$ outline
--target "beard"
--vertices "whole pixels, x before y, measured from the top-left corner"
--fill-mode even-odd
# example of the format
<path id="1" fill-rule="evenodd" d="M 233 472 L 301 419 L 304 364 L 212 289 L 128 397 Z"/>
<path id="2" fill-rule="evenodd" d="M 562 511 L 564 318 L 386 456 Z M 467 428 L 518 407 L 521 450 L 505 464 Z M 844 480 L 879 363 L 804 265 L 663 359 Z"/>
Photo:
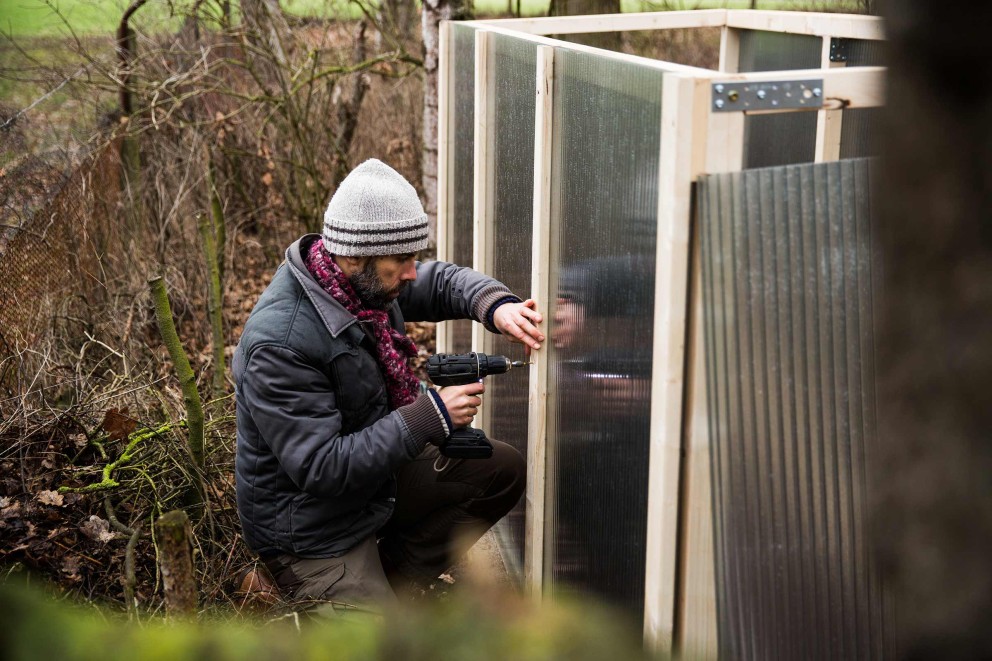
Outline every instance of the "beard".
<path id="1" fill-rule="evenodd" d="M 400 294 L 405 288 L 408 283 L 402 280 L 396 287 L 390 289 L 386 288 L 377 274 L 376 263 L 376 258 L 371 258 L 362 270 L 349 276 L 349 281 L 362 303 L 369 309 L 385 310 Z"/>

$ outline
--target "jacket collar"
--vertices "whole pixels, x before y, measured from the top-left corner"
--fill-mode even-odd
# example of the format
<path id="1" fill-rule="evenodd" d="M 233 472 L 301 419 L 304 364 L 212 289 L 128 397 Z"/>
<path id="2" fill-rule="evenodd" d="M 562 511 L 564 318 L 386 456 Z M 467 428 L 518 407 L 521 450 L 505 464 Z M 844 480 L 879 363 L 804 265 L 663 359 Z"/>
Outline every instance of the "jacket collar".
<path id="1" fill-rule="evenodd" d="M 336 338 L 346 329 L 357 322 L 356 317 L 349 312 L 323 289 L 316 281 L 305 265 L 301 251 L 301 246 L 305 243 L 308 247 L 312 240 L 321 238 L 319 234 L 306 234 L 289 246 L 286 252 L 286 264 L 290 271 L 302 287 L 332 337 Z"/>

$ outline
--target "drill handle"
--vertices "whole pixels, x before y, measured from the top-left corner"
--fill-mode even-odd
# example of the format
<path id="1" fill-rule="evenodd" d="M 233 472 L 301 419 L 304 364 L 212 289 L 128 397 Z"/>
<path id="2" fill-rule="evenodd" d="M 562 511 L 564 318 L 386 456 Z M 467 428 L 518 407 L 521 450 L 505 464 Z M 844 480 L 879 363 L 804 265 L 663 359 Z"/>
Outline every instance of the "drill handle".
<path id="1" fill-rule="evenodd" d="M 493 455 L 493 446 L 482 430 L 468 427 L 455 430 L 439 448 L 441 454 L 446 457 L 455 458 L 484 459 L 489 458 Z"/>

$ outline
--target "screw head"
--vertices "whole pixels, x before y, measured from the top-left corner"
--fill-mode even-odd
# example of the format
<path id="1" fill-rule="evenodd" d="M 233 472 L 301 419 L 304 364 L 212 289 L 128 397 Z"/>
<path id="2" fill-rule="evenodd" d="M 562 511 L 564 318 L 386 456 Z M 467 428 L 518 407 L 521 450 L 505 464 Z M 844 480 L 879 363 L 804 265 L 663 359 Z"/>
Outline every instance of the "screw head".
<path id="1" fill-rule="evenodd" d="M 715 92 L 721 94 L 724 92 L 724 88 L 723 84 L 716 84 L 714 88 Z"/>
<path id="2" fill-rule="evenodd" d="M 723 108 L 725 104 L 725 103 L 723 99 L 716 99 L 715 103 L 716 108 Z"/>
<path id="3" fill-rule="evenodd" d="M 814 88 L 813 91 L 813 95 L 817 97 L 821 97 L 822 96 L 822 92 L 821 88 Z"/>
<path id="4" fill-rule="evenodd" d="M 764 90 L 758 90 L 756 94 L 757 98 L 761 99 L 765 99 L 767 95 L 766 91 Z"/>

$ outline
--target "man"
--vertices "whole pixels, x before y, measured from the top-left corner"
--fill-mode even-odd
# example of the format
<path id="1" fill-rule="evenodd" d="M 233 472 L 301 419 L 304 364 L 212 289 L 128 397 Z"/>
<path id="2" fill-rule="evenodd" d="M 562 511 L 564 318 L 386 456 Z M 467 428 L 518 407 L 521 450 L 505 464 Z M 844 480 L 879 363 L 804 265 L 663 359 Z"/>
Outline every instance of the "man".
<path id="1" fill-rule="evenodd" d="M 536 326 L 543 320 L 532 300 L 522 301 L 500 283 L 474 271 L 443 262 L 417 263 L 414 254 L 427 247 L 427 219 L 414 188 L 393 169 L 373 158 L 359 166 L 340 184 L 325 213 L 323 235 L 306 235 L 287 249 L 286 260 L 258 301 L 245 326 L 233 363 L 237 402 L 237 502 L 245 539 L 266 565 L 284 596 L 321 603 L 317 610 L 326 614 L 353 607 L 377 609 L 395 600 L 394 588 L 434 578 L 451 564 L 465 543 L 473 542 L 516 504 L 524 488 L 525 462 L 516 450 L 495 440 L 493 457 L 486 460 L 446 460 L 438 452 L 451 430 L 470 424 L 481 404 L 482 383 L 425 391 L 407 364 L 417 349 L 404 332 L 404 321 L 472 318 L 536 350 L 545 337 Z"/>

